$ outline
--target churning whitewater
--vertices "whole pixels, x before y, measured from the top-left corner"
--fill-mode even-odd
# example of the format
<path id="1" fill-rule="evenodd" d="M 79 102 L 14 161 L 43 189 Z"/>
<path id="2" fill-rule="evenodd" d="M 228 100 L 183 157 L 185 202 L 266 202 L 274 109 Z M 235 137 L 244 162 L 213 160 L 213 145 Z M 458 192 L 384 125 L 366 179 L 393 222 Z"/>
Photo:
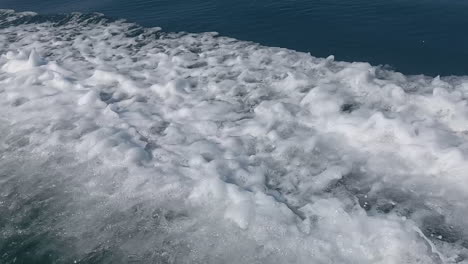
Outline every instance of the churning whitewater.
<path id="1" fill-rule="evenodd" d="M 157 28 L 143 28 L 128 22 L 111 20 L 99 15 L 68 15 L 46 16 L 2 10 L 0 16 L 0 263 L 400 263 L 468 263 L 468 77 L 444 77 L 408 76 L 363 63 L 335 62 L 332 57 L 324 59 L 286 49 L 269 47 L 206 33 L 200 34 L 166 33 Z"/>

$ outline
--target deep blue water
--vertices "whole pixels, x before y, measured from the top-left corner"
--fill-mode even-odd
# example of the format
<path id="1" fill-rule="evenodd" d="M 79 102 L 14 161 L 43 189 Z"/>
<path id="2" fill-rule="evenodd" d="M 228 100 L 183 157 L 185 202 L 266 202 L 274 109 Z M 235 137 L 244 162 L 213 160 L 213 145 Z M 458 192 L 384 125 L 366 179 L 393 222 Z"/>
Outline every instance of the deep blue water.
<path id="1" fill-rule="evenodd" d="M 181 31 L 194 32 L 215 31 L 223 35 L 256 42 L 270 46 L 276 46 L 308 52 L 317 57 L 335 55 L 336 60 L 353 61 L 365 61 L 376 65 L 383 64 L 407 74 L 448 75 L 468 75 L 468 1 L 464 0 L 236 0 L 232 1 L 220 0 L 31 0 L 0 0 L 0 8 L 14 9 L 18 11 L 33 11 L 45 14 L 80 12 L 101 12 L 108 16 L 127 19 L 145 26 L 160 26 L 166 31 Z"/>

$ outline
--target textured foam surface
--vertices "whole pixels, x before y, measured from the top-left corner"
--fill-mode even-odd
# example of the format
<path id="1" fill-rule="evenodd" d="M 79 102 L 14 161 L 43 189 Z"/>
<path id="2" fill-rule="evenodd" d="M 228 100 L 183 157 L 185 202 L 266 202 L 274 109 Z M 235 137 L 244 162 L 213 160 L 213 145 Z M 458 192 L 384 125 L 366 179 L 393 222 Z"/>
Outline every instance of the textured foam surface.
<path id="1" fill-rule="evenodd" d="M 468 77 L 432 78 L 421 76 L 407 76 L 362 63 L 337 62 L 331 57 L 324 59 L 286 49 L 266 47 L 208 33 L 201 34 L 165 33 L 156 28 L 145 28 L 123 21 L 111 21 L 100 15 L 69 15 L 49 17 L 3 10 L 0 17 L 0 259 L 4 263 L 208 263 L 468 263 L 468 207 L 468 136 Z"/>

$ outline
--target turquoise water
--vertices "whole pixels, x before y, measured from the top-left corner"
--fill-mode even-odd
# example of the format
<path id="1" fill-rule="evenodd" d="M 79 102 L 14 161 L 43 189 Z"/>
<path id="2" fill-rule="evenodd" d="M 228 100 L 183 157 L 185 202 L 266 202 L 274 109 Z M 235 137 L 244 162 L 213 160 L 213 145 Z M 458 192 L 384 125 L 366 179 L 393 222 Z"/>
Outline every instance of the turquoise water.
<path id="1" fill-rule="evenodd" d="M 24 0 L 0 0 L 0 7 L 22 11 L 32 11 L 47 14 L 78 12 L 101 12 L 108 16 L 127 19 L 145 26 L 158 26 L 169 32 L 177 31 L 198 32 L 215 31 L 223 35 L 256 42 L 269 46 L 277 46 L 307 52 L 319 57 L 334 55 L 337 60 L 352 61 L 365 61 L 375 65 L 387 65 L 406 74 L 449 75 L 468 75 L 468 2 L 456 0 L 447 1 L 435 0 L 271 0 L 241 0 L 235 1 L 213 0 L 87 0 L 80 1 L 62 0 L 46 0 L 42 1 Z"/>

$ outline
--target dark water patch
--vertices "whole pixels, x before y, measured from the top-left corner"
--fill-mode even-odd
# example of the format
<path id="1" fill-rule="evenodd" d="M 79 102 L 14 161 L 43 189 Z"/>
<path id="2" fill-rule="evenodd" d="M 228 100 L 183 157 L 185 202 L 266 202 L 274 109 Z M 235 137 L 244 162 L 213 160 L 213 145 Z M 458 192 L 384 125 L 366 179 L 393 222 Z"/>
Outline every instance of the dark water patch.
<path id="1" fill-rule="evenodd" d="M 347 103 L 343 104 L 340 108 L 341 112 L 350 113 L 358 109 L 359 108 L 359 104 L 355 103 Z"/>
<path id="2" fill-rule="evenodd" d="M 55 16 L 55 14 L 77 12 L 100 12 L 116 18 L 125 18 L 148 27 L 160 26 L 167 32 L 185 31 L 190 32 L 218 32 L 222 35 L 253 41 L 270 46 L 276 46 L 308 52 L 315 56 L 324 57 L 333 54 L 337 60 L 370 62 L 375 65 L 389 65 L 397 70 L 407 74 L 448 75 L 468 75 L 468 52 L 465 48 L 468 44 L 468 36 L 465 32 L 468 25 L 468 3 L 464 1 L 447 1 L 429 0 L 407 1 L 400 0 L 390 1 L 381 0 L 321 1 L 298 0 L 294 1 L 240 0 L 233 5 L 231 1 L 207 0 L 174 1 L 160 0 L 151 1 L 145 0 L 116 0 L 94 1 L 48 0 L 44 1 L 20 0 L 3 0 L 0 8 L 9 8 L 24 11 L 34 11 Z M 23 18 L 24 21 L 42 19 L 38 18 Z"/>

